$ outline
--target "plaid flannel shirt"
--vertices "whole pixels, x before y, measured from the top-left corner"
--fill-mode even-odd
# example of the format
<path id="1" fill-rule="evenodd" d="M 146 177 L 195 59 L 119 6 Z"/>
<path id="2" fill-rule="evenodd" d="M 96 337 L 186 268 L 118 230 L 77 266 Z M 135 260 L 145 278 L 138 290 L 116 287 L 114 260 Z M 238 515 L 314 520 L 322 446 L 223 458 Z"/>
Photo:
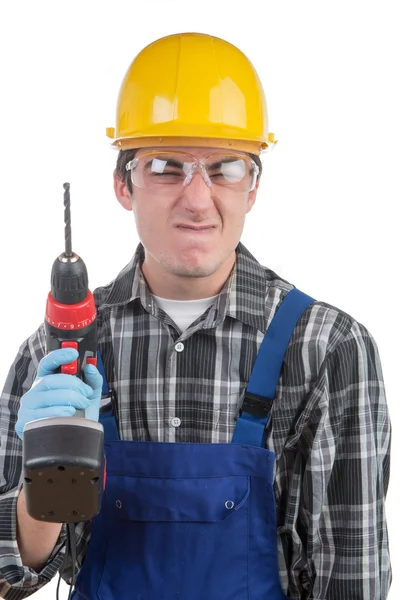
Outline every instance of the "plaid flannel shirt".
<path id="1" fill-rule="evenodd" d="M 392 577 L 384 506 L 389 477 L 391 427 L 377 346 L 366 328 L 346 313 L 319 300 L 307 309 L 295 327 L 286 353 L 267 430 L 267 448 L 276 453 L 275 482 L 279 571 L 284 592 L 294 600 L 386 600 Z M 234 269 L 214 303 L 182 333 L 169 315 L 159 308 L 147 287 L 140 268 L 145 256 L 140 243 L 132 260 L 110 284 L 94 291 L 98 314 L 99 345 L 109 385 L 117 392 L 121 440 L 135 440 L 230 443 L 240 405 L 261 341 L 281 301 L 293 286 L 260 263 L 239 243 Z M 0 403 L 0 595 L 8 600 L 20 600 L 35 592 L 56 574 L 64 559 L 65 526 L 47 563 L 39 573 L 22 564 L 16 540 L 16 505 L 21 483 L 22 444 L 14 430 L 21 396 L 30 389 L 45 348 L 43 324 L 22 345 L 8 375 Z M 81 567 L 90 538 L 91 521 L 76 524 L 77 568 Z M 69 564 L 62 577 L 69 582 L 73 570 Z M 180 417 L 180 427 L 172 426 L 172 418 Z"/>

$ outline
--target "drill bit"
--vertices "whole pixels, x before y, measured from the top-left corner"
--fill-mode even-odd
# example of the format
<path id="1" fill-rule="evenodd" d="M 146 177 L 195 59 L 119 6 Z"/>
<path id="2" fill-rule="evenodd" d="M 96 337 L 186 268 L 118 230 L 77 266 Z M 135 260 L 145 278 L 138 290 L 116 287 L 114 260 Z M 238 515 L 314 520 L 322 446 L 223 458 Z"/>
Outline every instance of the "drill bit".
<path id="1" fill-rule="evenodd" d="M 73 255 L 72 249 L 71 230 L 71 225 L 70 202 L 70 183 L 64 183 L 63 186 L 65 191 L 64 194 L 64 205 L 65 209 L 64 212 L 65 234 L 65 256 L 70 259 Z"/>

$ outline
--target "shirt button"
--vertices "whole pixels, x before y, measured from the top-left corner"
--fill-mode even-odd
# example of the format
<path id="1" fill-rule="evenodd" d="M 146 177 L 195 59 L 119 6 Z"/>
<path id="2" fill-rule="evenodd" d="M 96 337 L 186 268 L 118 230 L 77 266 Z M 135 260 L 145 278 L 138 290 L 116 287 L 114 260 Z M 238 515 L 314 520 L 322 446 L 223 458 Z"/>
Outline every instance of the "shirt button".
<path id="1" fill-rule="evenodd" d="M 180 418 L 176 417 L 172 417 L 170 421 L 171 425 L 176 428 L 177 426 L 178 428 L 181 424 L 181 422 Z"/>
<path id="2" fill-rule="evenodd" d="M 178 352 L 182 352 L 184 349 L 184 344 L 180 342 L 175 345 L 175 350 Z"/>

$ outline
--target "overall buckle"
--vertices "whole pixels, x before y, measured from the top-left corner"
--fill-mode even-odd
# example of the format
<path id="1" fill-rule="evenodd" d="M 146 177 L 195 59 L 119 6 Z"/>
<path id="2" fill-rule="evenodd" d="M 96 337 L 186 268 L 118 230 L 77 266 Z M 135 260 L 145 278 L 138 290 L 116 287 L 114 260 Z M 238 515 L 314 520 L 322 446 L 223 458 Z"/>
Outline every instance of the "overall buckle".
<path id="1" fill-rule="evenodd" d="M 273 403 L 273 399 L 261 396 L 251 393 L 246 390 L 245 393 L 243 402 L 239 412 L 240 417 L 243 412 L 247 413 L 257 418 L 266 418 L 269 414 Z"/>

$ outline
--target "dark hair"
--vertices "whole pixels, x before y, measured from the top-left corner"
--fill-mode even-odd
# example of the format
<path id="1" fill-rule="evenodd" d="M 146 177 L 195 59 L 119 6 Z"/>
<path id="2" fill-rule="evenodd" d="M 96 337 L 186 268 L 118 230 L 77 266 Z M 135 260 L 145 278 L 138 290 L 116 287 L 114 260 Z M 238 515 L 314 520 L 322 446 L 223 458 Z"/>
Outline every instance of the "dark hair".
<path id="1" fill-rule="evenodd" d="M 130 149 L 126 150 L 120 150 L 117 158 L 116 169 L 117 176 L 119 180 L 125 182 L 127 186 L 131 195 L 133 192 L 132 184 L 129 172 L 126 170 L 126 166 L 129 161 L 133 160 L 138 149 Z M 259 169 L 259 173 L 258 177 L 260 177 L 262 172 L 262 164 L 259 156 L 250 153 L 246 153 L 257 165 Z"/>

